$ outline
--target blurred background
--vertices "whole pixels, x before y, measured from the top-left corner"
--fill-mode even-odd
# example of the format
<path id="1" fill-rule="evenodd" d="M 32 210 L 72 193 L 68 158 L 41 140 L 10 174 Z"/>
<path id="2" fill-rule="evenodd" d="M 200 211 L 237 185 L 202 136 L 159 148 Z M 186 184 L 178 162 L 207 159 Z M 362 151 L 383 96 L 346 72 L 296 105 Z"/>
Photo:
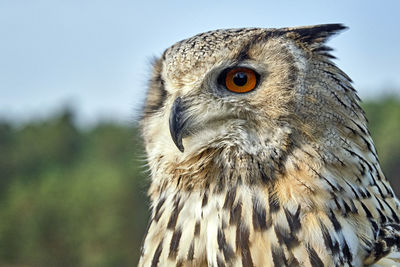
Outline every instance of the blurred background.
<path id="1" fill-rule="evenodd" d="M 351 76 L 363 102 L 383 169 L 398 195 L 400 190 L 400 33 L 399 1 L 244 1 L 206 0 L 194 2 L 184 1 L 117 1 L 1 0 L 0 5 L 0 259 L 0 266 L 131 266 L 137 263 L 140 245 L 148 218 L 148 201 L 146 194 L 148 183 L 142 144 L 137 127 L 137 119 L 143 103 L 152 58 L 177 41 L 210 29 L 240 27 L 279 27 L 341 22 L 351 28 L 332 39 L 329 44 L 335 48 L 336 63 Z"/>

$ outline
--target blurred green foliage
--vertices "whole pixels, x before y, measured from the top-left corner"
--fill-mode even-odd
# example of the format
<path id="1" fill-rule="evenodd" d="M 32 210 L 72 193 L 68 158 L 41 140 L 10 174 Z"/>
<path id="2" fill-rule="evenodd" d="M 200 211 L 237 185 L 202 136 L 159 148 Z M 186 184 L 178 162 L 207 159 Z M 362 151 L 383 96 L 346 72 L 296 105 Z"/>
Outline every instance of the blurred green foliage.
<path id="1" fill-rule="evenodd" d="M 16 128 L 5 122 L 0 124 L 0 194 L 0 266 L 132 266 L 137 262 L 140 244 L 147 221 L 148 209 L 143 151 L 136 127 L 125 127 L 109 123 L 103 123 L 89 130 L 80 130 L 74 124 L 71 112 L 67 111 L 62 114 L 41 122 L 35 122 Z"/>
<path id="2" fill-rule="evenodd" d="M 15 126 L 6 120 L 0 123 L 0 266 L 133 266 L 137 263 L 140 245 L 148 218 L 148 200 L 145 195 L 148 182 L 145 166 L 145 158 L 136 124 L 130 127 L 109 123 L 101 123 L 91 129 L 81 130 L 73 122 L 73 113 L 67 110 L 61 114 L 42 121 L 33 121 L 22 126 Z M 398 195 L 400 186 L 400 102 L 398 98 L 389 97 L 375 102 L 367 102 L 363 104 L 369 119 L 369 127 L 374 139 L 383 168 Z"/>

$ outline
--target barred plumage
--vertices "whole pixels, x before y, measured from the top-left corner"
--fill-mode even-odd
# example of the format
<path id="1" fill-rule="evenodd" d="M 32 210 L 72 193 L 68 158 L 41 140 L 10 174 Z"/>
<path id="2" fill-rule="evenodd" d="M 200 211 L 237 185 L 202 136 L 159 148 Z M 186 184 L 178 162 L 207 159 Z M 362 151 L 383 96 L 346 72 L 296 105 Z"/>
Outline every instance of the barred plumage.
<path id="1" fill-rule="evenodd" d="M 359 99 L 351 84 L 350 78 L 331 61 L 330 49 L 324 45 L 327 38 L 345 28 L 340 23 L 305 27 L 276 29 L 261 29 L 255 28 L 220 30 L 203 33 L 177 43 L 165 51 L 161 59 L 156 60 L 141 123 L 152 180 L 149 194 L 152 205 L 152 213 L 142 251 L 139 266 L 390 266 L 400 265 L 400 241 L 399 202 L 381 170 L 375 148 L 367 128 L 364 114 L 358 103 Z M 230 91 L 224 81 L 226 71 L 239 67 L 254 71 L 258 80 L 254 89 L 242 94 Z M 249 78 L 242 73 L 235 78 L 239 87 L 246 83 Z"/>

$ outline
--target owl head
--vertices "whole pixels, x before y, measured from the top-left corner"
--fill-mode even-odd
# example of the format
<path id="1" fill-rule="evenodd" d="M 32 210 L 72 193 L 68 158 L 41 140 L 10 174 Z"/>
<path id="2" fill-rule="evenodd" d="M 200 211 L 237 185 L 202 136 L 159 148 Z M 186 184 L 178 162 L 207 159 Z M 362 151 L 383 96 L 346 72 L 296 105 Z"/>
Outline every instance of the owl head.
<path id="1" fill-rule="evenodd" d="M 339 23 L 304 27 L 274 29 L 252 28 L 217 30 L 203 33 L 177 43 L 166 50 L 161 57 L 154 62 L 154 66 L 141 123 L 149 162 L 179 162 L 200 154 L 205 151 L 232 149 L 238 153 L 273 155 L 279 155 L 280 151 L 291 144 L 328 142 L 330 135 L 346 134 L 346 127 L 349 123 L 361 121 L 360 126 L 364 121 L 363 114 L 357 103 L 358 99 L 349 79 L 332 61 L 331 49 L 325 45 L 327 38 L 346 28 Z"/>

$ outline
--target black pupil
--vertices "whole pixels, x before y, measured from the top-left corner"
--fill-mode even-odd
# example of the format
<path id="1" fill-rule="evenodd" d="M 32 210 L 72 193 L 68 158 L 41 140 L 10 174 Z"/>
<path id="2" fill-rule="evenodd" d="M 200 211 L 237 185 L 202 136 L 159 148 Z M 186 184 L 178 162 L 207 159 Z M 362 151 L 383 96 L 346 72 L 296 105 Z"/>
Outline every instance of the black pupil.
<path id="1" fill-rule="evenodd" d="M 246 74 L 243 72 L 239 72 L 234 75 L 233 80 L 234 84 L 238 86 L 244 86 L 247 82 L 247 74 Z"/>

